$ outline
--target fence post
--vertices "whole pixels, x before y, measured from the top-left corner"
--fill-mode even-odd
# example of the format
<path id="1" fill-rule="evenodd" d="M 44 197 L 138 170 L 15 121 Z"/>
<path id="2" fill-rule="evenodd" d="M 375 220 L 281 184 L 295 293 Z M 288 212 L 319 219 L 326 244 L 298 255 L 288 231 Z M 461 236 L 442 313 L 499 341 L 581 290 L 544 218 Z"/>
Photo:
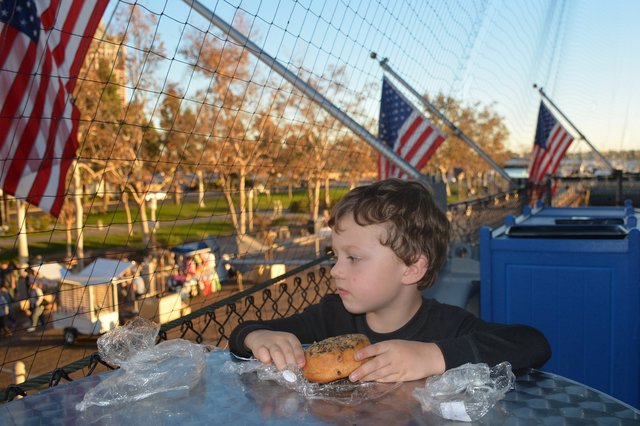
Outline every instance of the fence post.
<path id="1" fill-rule="evenodd" d="M 243 280 L 242 272 L 240 272 L 239 269 L 236 273 L 236 278 L 238 289 L 238 291 L 244 291 Z"/>
<path id="2" fill-rule="evenodd" d="M 26 378 L 26 371 L 25 364 L 21 361 L 17 361 L 14 366 L 14 383 L 18 385 L 25 382 Z M 17 394 L 16 398 L 22 398 L 22 396 Z"/>
<path id="3" fill-rule="evenodd" d="M 545 181 L 545 204 L 550 207 L 552 206 L 552 187 L 553 189 L 552 177 L 548 174 Z"/>
<path id="4" fill-rule="evenodd" d="M 623 205 L 623 177 L 622 170 L 618 169 L 613 169 L 613 175 L 616 182 L 615 201 L 615 206 L 619 206 Z"/>

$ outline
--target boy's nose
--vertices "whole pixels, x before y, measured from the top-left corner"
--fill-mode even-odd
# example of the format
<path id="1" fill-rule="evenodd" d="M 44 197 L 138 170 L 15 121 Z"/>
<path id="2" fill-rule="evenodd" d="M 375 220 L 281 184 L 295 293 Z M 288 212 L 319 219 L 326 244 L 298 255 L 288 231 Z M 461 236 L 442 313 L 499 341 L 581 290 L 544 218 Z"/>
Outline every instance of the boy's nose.
<path id="1" fill-rule="evenodd" d="M 340 278 L 342 275 L 342 268 L 340 267 L 340 263 L 341 262 L 337 261 L 336 262 L 332 268 L 331 267 L 330 273 L 331 277 L 336 278 Z"/>

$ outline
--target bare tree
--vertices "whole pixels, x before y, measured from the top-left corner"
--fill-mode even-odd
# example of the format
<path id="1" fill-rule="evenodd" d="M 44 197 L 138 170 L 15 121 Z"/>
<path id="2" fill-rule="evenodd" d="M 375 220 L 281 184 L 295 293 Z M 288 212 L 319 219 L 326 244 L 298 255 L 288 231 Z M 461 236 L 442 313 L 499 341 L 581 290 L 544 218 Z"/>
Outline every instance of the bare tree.
<path id="1" fill-rule="evenodd" d="M 238 236 L 243 236 L 247 233 L 246 183 L 248 175 L 260 172 L 264 167 L 269 167 L 268 139 L 262 131 L 265 127 L 270 115 L 270 106 L 260 103 L 259 91 L 265 88 L 252 82 L 256 65 L 245 49 L 210 33 L 193 32 L 187 38 L 189 42 L 185 52 L 199 52 L 189 56 L 198 58 L 195 68 L 198 73 L 208 79 L 209 83 L 197 96 L 203 102 L 197 117 L 199 131 L 207 135 L 196 165 L 198 170 L 211 168 L 219 174 L 225 198 L 229 206 L 231 220 Z M 241 22 L 237 25 L 242 28 Z"/>

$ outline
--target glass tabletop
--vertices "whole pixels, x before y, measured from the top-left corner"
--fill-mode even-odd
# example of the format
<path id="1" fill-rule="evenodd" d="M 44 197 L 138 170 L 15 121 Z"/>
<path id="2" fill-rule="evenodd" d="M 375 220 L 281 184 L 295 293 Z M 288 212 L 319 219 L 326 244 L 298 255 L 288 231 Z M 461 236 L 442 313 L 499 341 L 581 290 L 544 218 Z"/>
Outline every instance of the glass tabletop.
<path id="1" fill-rule="evenodd" d="M 453 424 L 431 413 L 422 411 L 419 402 L 411 395 L 415 388 L 424 387 L 424 380 L 405 383 L 377 399 L 356 405 L 345 405 L 319 400 L 309 400 L 299 393 L 270 380 L 261 380 L 255 372 L 242 374 L 230 371 L 227 367 L 232 358 L 227 350 L 216 350 L 206 355 L 207 366 L 200 383 L 189 391 L 160 394 L 145 399 L 112 406 L 101 407 L 93 406 L 82 412 L 75 409 L 76 405 L 83 400 L 85 393 L 109 377 L 110 373 L 92 376 L 44 390 L 0 406 L 0 424 L 26 425 L 31 424 L 141 424 L 152 421 L 154 425 L 241 424 L 386 424 L 390 425 L 413 424 Z M 474 424 L 492 425 L 499 424 L 527 425 L 532 424 L 595 424 L 640 425 L 640 411 L 603 393 L 560 376 L 534 370 L 518 376 L 515 387 L 484 416 Z"/>

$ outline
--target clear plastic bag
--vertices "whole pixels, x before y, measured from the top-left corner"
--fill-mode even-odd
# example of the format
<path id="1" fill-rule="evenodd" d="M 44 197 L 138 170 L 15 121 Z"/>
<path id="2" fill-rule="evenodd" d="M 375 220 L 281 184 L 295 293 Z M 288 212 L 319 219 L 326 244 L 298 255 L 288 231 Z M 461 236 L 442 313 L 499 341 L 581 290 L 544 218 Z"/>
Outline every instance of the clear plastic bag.
<path id="1" fill-rule="evenodd" d="M 115 328 L 98 339 L 98 349 L 103 360 L 111 365 L 121 367 L 84 395 L 83 401 L 76 405 L 76 410 L 83 411 L 92 406 L 107 406 L 140 400 L 156 394 L 166 393 L 167 397 L 175 397 L 183 395 L 198 384 L 202 377 L 205 367 L 206 347 L 181 339 L 174 339 L 155 344 L 160 326 L 151 321 L 138 317 L 123 326 Z"/>
<path id="2" fill-rule="evenodd" d="M 491 368 L 485 363 L 473 364 L 469 363 L 447 371 L 441 375 L 428 378 L 424 388 L 418 388 L 414 390 L 413 395 L 421 404 L 423 411 L 433 412 L 444 419 L 471 422 L 481 418 L 512 388 L 515 382 L 515 376 L 508 362 L 503 362 Z"/>
<path id="3" fill-rule="evenodd" d="M 323 384 L 309 382 L 304 377 L 300 368 L 296 366 L 290 366 L 285 370 L 279 371 L 272 365 L 266 365 L 256 360 L 249 360 L 240 362 L 228 361 L 222 371 L 240 374 L 255 372 L 260 380 L 272 380 L 285 387 L 299 393 L 309 400 L 323 400 L 349 406 L 376 399 L 399 387 L 402 383 L 350 382 L 347 378 Z"/>

